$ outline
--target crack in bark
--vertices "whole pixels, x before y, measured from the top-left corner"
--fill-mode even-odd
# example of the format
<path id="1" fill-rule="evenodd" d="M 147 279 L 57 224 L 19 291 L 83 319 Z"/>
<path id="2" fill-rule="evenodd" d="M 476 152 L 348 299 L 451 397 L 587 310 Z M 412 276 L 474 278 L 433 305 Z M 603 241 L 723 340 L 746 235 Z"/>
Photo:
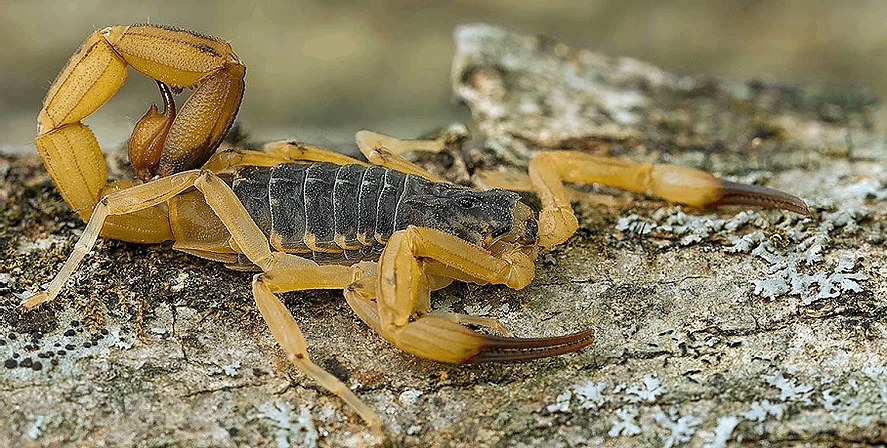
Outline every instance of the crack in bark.
<path id="1" fill-rule="evenodd" d="M 187 398 L 191 398 L 204 395 L 227 391 L 245 389 L 251 388 L 262 387 L 265 383 L 247 383 L 245 384 L 238 384 L 232 385 L 222 386 L 215 388 L 209 388 L 194 390 L 180 396 Z"/>

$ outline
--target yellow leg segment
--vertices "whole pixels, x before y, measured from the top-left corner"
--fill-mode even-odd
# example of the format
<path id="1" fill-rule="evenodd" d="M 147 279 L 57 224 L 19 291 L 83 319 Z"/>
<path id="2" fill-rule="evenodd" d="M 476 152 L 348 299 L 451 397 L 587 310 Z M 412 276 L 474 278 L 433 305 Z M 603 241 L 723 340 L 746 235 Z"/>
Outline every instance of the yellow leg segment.
<path id="1" fill-rule="evenodd" d="M 312 362 L 309 357 L 307 342 L 292 315 L 273 292 L 279 292 L 310 289 L 327 288 L 337 289 L 344 288 L 352 282 L 353 268 L 341 266 L 307 266 L 278 269 L 272 266 L 269 271 L 255 276 L 253 284 L 253 292 L 258 307 L 275 338 L 287 354 L 287 359 L 297 366 L 300 370 L 352 407 L 373 429 L 377 434 L 381 434 L 381 421 L 374 411 L 364 403 L 341 381 Z M 303 282 L 294 279 L 304 279 L 308 281 Z"/>
<path id="2" fill-rule="evenodd" d="M 520 252 L 507 254 L 502 258 L 494 257 L 485 251 L 454 236 L 428 228 L 409 227 L 392 235 L 379 261 L 375 285 L 369 286 L 366 278 L 351 285 L 346 291 L 346 298 L 356 313 L 374 329 L 402 350 L 423 358 L 452 363 L 526 360 L 566 353 L 580 349 L 593 341 L 593 330 L 588 330 L 557 338 L 515 338 L 484 335 L 466 328 L 463 323 L 501 328 L 493 319 L 478 318 L 450 313 L 428 313 L 428 297 L 430 293 L 426 269 L 437 272 L 448 270 L 462 272 L 458 279 L 486 283 L 505 284 L 513 288 L 522 288 L 532 280 L 533 270 L 532 261 Z M 376 303 L 372 305 L 374 295 Z"/>
<path id="3" fill-rule="evenodd" d="M 260 150 L 230 149 L 218 152 L 210 158 L 203 168 L 218 173 L 237 166 L 272 166 L 289 162 L 327 162 L 341 165 L 352 164 L 367 166 L 368 163 L 328 150 L 313 145 L 297 142 L 280 141 L 267 144 Z"/>
<path id="4" fill-rule="evenodd" d="M 447 181 L 404 159 L 400 154 L 404 152 L 412 151 L 441 152 L 444 148 L 444 142 L 440 140 L 403 140 L 366 130 L 361 130 L 356 135 L 356 140 L 359 150 L 372 164 L 389 168 L 406 173 L 417 175 L 434 182 L 447 182 Z"/>
<path id="5" fill-rule="evenodd" d="M 218 173 L 235 166 L 272 166 L 282 163 L 297 161 L 316 162 L 327 162 L 341 165 L 348 164 L 356 164 L 366 166 L 371 164 L 394 169 L 407 173 L 415 174 L 436 182 L 445 182 L 447 181 L 402 158 L 399 153 L 415 150 L 420 151 L 438 152 L 444 149 L 443 142 L 435 140 L 402 140 L 365 130 L 357 133 L 356 140 L 361 153 L 371 162 L 369 163 L 332 151 L 308 144 L 294 141 L 281 141 L 268 143 L 260 150 L 230 149 L 214 154 L 202 168 Z"/>
<path id="6" fill-rule="evenodd" d="M 83 258 L 92 248 L 107 219 L 113 215 L 123 215 L 144 210 L 165 202 L 177 194 L 194 185 L 195 180 L 199 177 L 199 171 L 190 171 L 159 179 L 150 183 L 139 185 L 109 194 L 97 203 L 85 229 L 75 246 L 74 250 L 50 284 L 46 291 L 25 299 L 22 303 L 23 309 L 28 309 L 55 298 L 70 276 L 76 269 Z"/>
<path id="7" fill-rule="evenodd" d="M 293 255 L 271 251 L 267 239 L 250 217 L 232 190 L 219 177 L 206 173 L 196 180 L 195 186 L 204 193 L 209 204 L 231 234 L 235 243 L 252 262 L 262 268 L 263 273 L 254 276 L 253 293 L 258 307 L 275 338 L 285 350 L 288 358 L 307 375 L 350 405 L 376 432 L 381 434 L 381 423 L 375 413 L 358 398 L 339 380 L 310 361 L 307 351 L 307 343 L 291 314 L 273 293 L 276 292 L 322 288 L 341 289 L 351 283 L 355 275 L 352 268 L 340 266 L 318 266 L 312 261 Z"/>
<path id="8" fill-rule="evenodd" d="M 499 189 L 513 191 L 517 191 L 536 192 L 528 174 L 524 173 L 505 171 L 486 171 L 476 170 L 472 175 L 472 180 L 475 187 L 482 190 L 493 189 Z M 569 186 L 565 186 L 572 201 L 579 201 L 587 203 L 613 207 L 626 205 L 627 201 L 622 198 L 618 198 L 611 195 L 592 193 L 576 189 Z"/>
<path id="9" fill-rule="evenodd" d="M 562 182 L 589 183 L 598 183 L 658 197 L 669 201 L 697 207 L 706 207 L 722 205 L 747 205 L 779 208 L 803 214 L 810 213 L 802 200 L 786 193 L 767 188 L 725 181 L 701 170 L 677 165 L 644 163 L 571 151 L 546 151 L 537 153 L 530 162 L 529 169 L 530 179 L 544 206 L 539 215 L 539 245 L 549 248 L 564 241 L 574 233 L 578 225 L 570 204 L 570 196 Z"/>

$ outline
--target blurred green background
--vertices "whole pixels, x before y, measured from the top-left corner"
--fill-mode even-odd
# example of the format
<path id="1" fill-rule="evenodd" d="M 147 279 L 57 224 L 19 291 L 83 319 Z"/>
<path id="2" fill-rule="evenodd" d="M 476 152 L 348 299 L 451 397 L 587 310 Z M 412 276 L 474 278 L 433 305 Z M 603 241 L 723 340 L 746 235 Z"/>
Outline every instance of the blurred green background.
<path id="1" fill-rule="evenodd" d="M 610 54 L 639 58 L 676 73 L 715 75 L 741 80 L 754 77 L 787 82 L 829 82 L 870 85 L 883 97 L 887 90 L 887 2 L 839 2 L 780 0 L 765 2 L 735 1 L 655 1 L 483 0 L 475 2 L 350 2 L 333 0 L 196 2 L 161 0 L 133 3 L 103 0 L 3 0 L 0 11 L 0 152 L 31 152 L 36 116 L 45 92 L 70 55 L 92 31 L 113 24 L 148 22 L 176 25 L 228 39 L 247 66 L 247 92 L 238 118 L 256 140 L 294 137 L 327 145 L 351 141 L 356 130 L 366 128 L 407 137 L 468 117 L 466 110 L 453 102 L 448 80 L 452 50 L 452 30 L 458 24 L 482 21 L 529 33 L 543 33 L 574 46 Z M 133 74 L 122 91 L 88 120 L 105 148 L 120 144 L 151 102 L 160 100 L 153 82 Z"/>

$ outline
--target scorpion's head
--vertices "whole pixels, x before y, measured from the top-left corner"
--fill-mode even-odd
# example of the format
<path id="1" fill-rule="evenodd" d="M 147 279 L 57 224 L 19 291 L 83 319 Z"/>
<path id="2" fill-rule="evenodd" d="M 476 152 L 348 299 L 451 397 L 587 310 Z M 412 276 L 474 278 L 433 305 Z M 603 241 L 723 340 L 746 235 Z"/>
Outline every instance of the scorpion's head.
<path id="1" fill-rule="evenodd" d="M 518 248 L 532 258 L 535 257 L 538 225 L 531 209 L 519 201 L 519 195 L 513 192 L 495 189 L 482 191 L 466 188 L 439 184 L 432 194 L 418 196 L 408 202 L 410 224 L 433 228 L 452 234 L 472 243 L 486 248 L 495 253 Z"/>
<path id="2" fill-rule="evenodd" d="M 538 224 L 534 211 L 520 201 L 515 201 L 511 210 L 512 223 L 509 231 L 484 245 L 495 252 L 515 247 L 519 248 L 527 254 L 531 259 L 535 258 L 536 254 L 538 239 Z"/>

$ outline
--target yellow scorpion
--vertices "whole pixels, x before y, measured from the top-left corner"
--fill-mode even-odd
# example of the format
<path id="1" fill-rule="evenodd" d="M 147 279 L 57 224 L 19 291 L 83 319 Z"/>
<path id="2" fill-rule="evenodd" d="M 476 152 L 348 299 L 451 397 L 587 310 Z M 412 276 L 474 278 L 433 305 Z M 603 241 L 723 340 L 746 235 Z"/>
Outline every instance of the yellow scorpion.
<path id="1" fill-rule="evenodd" d="M 495 319 L 430 311 L 430 292 L 456 281 L 499 284 L 520 290 L 533 280 L 536 252 L 564 242 L 578 227 L 564 182 L 606 184 L 697 207 L 731 204 L 767 206 L 808 214 L 803 200 L 779 191 L 721 180 L 707 173 L 683 166 L 640 163 L 570 151 L 540 151 L 529 163 L 529 183 L 543 204 L 538 217 L 511 192 L 497 189 L 484 191 L 453 185 L 400 157 L 402 150 L 438 150 L 442 142 L 400 140 L 367 131 L 357 133 L 357 144 L 370 163 L 304 144 L 283 141 L 266 144 L 261 150 L 232 149 L 215 152 L 238 112 L 244 89 L 245 66 L 226 41 L 183 29 L 147 24 L 110 27 L 94 32 L 68 62 L 50 89 L 39 114 L 36 147 L 65 202 L 88 224 L 70 256 L 45 291 L 23 300 L 25 310 L 55 298 L 99 235 L 142 244 L 173 240 L 175 249 L 221 262 L 232 268 L 258 271 L 251 286 L 257 307 L 291 362 L 328 390 L 340 397 L 377 431 L 381 430 L 380 418 L 342 382 L 309 360 L 308 345 L 294 318 L 275 294 L 317 288 L 342 289 L 349 305 L 365 323 L 397 347 L 418 357 L 449 363 L 526 360 L 572 352 L 593 342 L 592 329 L 552 338 L 515 338 Z M 153 105 L 133 129 L 128 156 L 140 181 L 108 181 L 103 154 L 92 131 L 81 121 L 102 106 L 122 86 L 129 66 L 158 81 L 165 106 L 162 113 Z M 172 92 L 192 88 L 192 95 L 177 112 Z M 493 328 L 503 337 L 473 331 L 464 324 Z"/>

